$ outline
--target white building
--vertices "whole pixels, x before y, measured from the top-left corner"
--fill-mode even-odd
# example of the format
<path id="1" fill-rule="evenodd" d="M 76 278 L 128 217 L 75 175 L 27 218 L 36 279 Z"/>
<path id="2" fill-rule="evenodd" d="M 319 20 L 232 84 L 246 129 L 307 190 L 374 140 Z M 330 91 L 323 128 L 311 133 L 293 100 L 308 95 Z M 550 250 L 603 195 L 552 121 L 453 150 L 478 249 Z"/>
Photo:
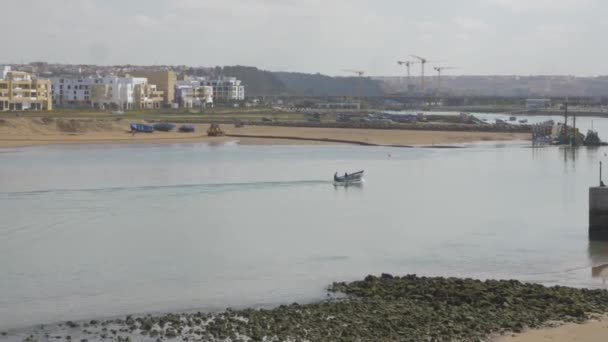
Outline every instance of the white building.
<path id="1" fill-rule="evenodd" d="M 129 109 L 138 108 L 142 109 L 155 108 L 159 108 L 163 92 L 157 90 L 155 85 L 150 85 L 146 78 L 129 76 L 121 77 L 111 75 L 102 77 L 78 77 L 74 78 L 66 77 L 56 77 L 51 79 L 52 85 L 52 94 L 54 104 L 61 106 L 87 106 L 103 108 L 110 107 L 117 107 L 121 109 Z"/>
<path id="2" fill-rule="evenodd" d="M 0 79 L 5 79 L 7 78 L 7 74 L 11 71 L 11 67 L 9 66 L 1 66 L 0 68 L 1 72 L 1 76 Z"/>
<path id="3" fill-rule="evenodd" d="M 51 92 L 53 100 L 53 104 L 60 106 L 82 104 L 91 104 L 90 92 L 92 87 L 97 79 L 90 77 L 80 77 L 76 78 L 62 77 L 53 77 L 51 80 Z"/>
<path id="4" fill-rule="evenodd" d="M 221 76 L 217 79 L 196 78 L 201 82 L 202 85 L 209 86 L 213 88 L 213 95 L 215 99 L 228 100 L 245 100 L 245 89 L 240 80 L 239 80 L 234 77 L 227 77 Z"/>
<path id="5" fill-rule="evenodd" d="M 213 107 L 213 98 L 214 96 L 213 87 L 204 85 L 204 79 L 194 78 L 189 78 L 185 80 L 180 80 L 176 82 L 175 91 L 175 97 L 180 106 L 184 108 L 202 108 Z"/>

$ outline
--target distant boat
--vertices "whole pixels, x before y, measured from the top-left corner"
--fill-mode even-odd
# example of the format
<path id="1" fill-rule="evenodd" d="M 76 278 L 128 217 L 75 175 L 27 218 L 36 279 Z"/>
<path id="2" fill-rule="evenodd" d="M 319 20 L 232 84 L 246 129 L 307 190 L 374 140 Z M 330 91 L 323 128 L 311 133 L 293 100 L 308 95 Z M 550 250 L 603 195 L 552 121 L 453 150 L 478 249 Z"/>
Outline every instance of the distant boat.
<path id="1" fill-rule="evenodd" d="M 151 133 L 154 131 L 154 127 L 150 125 L 143 124 L 137 123 L 132 123 L 130 124 L 131 132 L 138 132 Z"/>
<path id="2" fill-rule="evenodd" d="M 195 127 L 192 125 L 184 125 L 179 127 L 179 132 L 190 133 L 195 131 Z"/>
<path id="3" fill-rule="evenodd" d="M 522 119 L 518 121 L 520 122 L 518 123 L 524 124 L 528 122 L 528 120 L 526 119 Z"/>
<path id="4" fill-rule="evenodd" d="M 161 131 L 168 132 L 172 130 L 176 127 L 174 124 L 168 123 L 158 123 L 153 125 L 153 129 L 157 131 Z"/>
<path id="5" fill-rule="evenodd" d="M 509 117 L 509 121 L 515 121 L 518 119 L 514 116 L 510 116 L 512 117 Z"/>
<path id="6" fill-rule="evenodd" d="M 504 120 L 500 119 L 496 119 L 495 122 L 497 124 L 506 124 L 506 122 Z"/>
<path id="7" fill-rule="evenodd" d="M 350 184 L 361 183 L 363 179 L 363 177 L 364 171 L 362 170 L 351 174 L 346 173 L 342 176 L 338 176 L 337 171 L 334 175 L 334 184 L 339 185 L 346 185 Z"/>

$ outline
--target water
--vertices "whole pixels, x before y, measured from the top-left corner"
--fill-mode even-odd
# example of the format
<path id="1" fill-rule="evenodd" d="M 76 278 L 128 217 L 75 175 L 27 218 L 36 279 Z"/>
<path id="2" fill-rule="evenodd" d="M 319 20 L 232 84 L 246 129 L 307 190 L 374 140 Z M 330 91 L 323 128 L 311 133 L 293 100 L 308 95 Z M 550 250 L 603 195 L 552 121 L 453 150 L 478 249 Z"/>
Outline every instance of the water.
<path id="1" fill-rule="evenodd" d="M 556 123 L 564 123 L 564 115 L 536 115 L 530 116 L 517 114 L 503 113 L 471 113 L 473 116 L 490 124 L 494 124 L 496 119 L 502 120 L 506 123 L 512 125 L 520 125 L 519 120 L 526 119 L 528 124 L 542 123 L 549 120 L 553 120 Z M 576 117 L 576 126 L 582 134 L 587 134 L 587 131 L 591 129 L 599 132 L 601 138 L 608 139 L 608 119 L 595 117 L 581 116 L 579 112 Z M 460 115 L 460 112 L 424 112 L 425 115 L 448 115 L 453 116 Z M 574 124 L 572 118 L 573 112 L 569 112 L 568 125 L 572 126 Z M 412 112 L 402 112 L 388 111 L 388 113 L 401 113 L 412 114 Z M 515 121 L 508 120 L 513 116 L 517 118 Z"/>
<path id="2" fill-rule="evenodd" d="M 484 143 L 465 149 L 407 149 L 351 146 L 213 146 L 202 144 L 60 147 L 38 147 L 1 150 L 0 166 L 0 329 L 11 329 L 43 323 L 140 313 L 264 305 L 323 299 L 325 286 L 336 280 L 353 280 L 381 272 L 485 278 L 514 278 L 542 283 L 601 288 L 603 279 L 592 277 L 591 267 L 608 262 L 608 247 L 587 241 L 587 187 L 597 183 L 597 161 L 607 160 L 608 148 L 574 150 L 551 147 L 532 150 L 523 143 Z M 329 181 L 335 171 L 352 171 L 366 169 L 366 181 L 362 187 L 335 188 Z"/>

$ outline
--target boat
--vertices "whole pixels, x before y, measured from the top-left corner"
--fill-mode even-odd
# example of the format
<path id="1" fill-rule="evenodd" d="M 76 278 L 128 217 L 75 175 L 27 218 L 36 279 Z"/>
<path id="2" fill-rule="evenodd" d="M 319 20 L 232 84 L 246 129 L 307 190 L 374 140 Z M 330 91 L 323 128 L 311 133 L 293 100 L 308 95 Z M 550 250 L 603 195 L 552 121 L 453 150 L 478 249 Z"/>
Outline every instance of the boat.
<path id="1" fill-rule="evenodd" d="M 337 171 L 334 175 L 334 184 L 337 185 L 344 185 L 360 183 L 364 180 L 363 179 L 364 170 L 362 170 L 351 174 L 346 173 L 342 176 L 338 176 L 338 175 Z"/>
<path id="2" fill-rule="evenodd" d="M 152 133 L 154 131 L 154 127 L 150 125 L 143 124 L 137 123 L 132 123 L 130 124 L 131 132 L 135 133 L 136 132 Z"/>
<path id="3" fill-rule="evenodd" d="M 509 121 L 515 121 L 518 119 L 514 116 L 510 116 L 512 117 L 509 117 Z"/>
<path id="4" fill-rule="evenodd" d="M 528 122 L 528 120 L 526 119 L 522 119 L 518 121 L 520 122 L 518 123 L 524 124 Z"/>
<path id="5" fill-rule="evenodd" d="M 495 123 L 498 124 L 506 124 L 506 122 L 504 120 L 500 119 L 495 119 Z"/>
<path id="6" fill-rule="evenodd" d="M 176 127 L 174 124 L 168 123 L 158 123 L 153 125 L 154 130 L 168 132 L 172 130 Z"/>
<path id="7" fill-rule="evenodd" d="M 195 127 L 192 125 L 183 125 L 179 127 L 179 132 L 190 133 L 195 131 Z"/>

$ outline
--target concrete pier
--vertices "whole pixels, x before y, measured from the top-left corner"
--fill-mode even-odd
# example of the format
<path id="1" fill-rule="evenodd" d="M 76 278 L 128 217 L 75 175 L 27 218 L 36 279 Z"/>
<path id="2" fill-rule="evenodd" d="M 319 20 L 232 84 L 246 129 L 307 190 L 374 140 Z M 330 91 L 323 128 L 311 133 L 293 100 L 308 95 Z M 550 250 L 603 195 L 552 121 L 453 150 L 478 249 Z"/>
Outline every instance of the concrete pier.
<path id="1" fill-rule="evenodd" d="M 589 238 L 592 240 L 608 240 L 608 187 L 602 186 L 597 187 L 589 187 Z"/>

